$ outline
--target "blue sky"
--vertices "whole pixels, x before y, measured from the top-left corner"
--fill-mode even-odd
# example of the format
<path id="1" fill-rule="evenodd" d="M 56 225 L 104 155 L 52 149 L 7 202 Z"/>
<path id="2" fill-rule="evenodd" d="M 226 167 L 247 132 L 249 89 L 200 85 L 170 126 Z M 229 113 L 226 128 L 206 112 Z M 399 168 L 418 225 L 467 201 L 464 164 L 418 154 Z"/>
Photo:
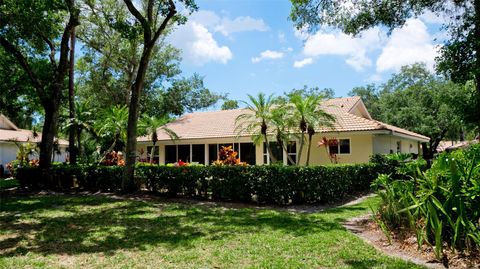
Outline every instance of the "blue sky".
<path id="1" fill-rule="evenodd" d="M 310 34 L 295 30 L 292 22 L 288 20 L 291 3 L 287 0 L 197 0 L 199 11 L 192 15 L 187 24 L 178 28 L 169 38 L 174 45 L 182 50 L 182 69 L 185 75 L 196 73 L 203 75 L 206 87 L 217 92 L 228 93 L 230 99 L 245 100 L 247 94 L 256 94 L 260 92 L 281 94 L 294 88 L 301 88 L 303 85 L 334 89 L 337 96 L 345 96 L 353 87 L 365 85 L 369 83 L 381 83 L 385 81 L 403 65 L 423 61 L 432 71 L 439 41 L 445 38 L 445 34 L 438 30 L 442 19 L 431 14 L 424 14 L 419 18 L 409 20 L 403 28 L 395 30 L 388 36 L 384 28 L 374 28 L 355 38 L 346 35 L 334 29 L 321 29 L 318 33 Z"/>

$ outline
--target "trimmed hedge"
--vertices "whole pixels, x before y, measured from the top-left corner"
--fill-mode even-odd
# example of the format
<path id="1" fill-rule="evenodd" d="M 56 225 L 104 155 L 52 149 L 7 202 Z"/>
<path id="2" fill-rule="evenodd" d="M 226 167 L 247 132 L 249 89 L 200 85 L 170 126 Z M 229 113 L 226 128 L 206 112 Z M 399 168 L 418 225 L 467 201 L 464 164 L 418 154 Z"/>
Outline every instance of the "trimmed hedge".
<path id="1" fill-rule="evenodd" d="M 339 201 L 345 198 L 347 194 L 368 190 L 372 181 L 381 173 L 389 172 L 384 165 L 370 164 L 358 164 L 356 165 L 319 166 L 302 167 L 290 166 L 186 166 L 180 167 L 158 166 L 137 166 L 136 171 L 136 185 L 140 188 L 169 195 L 229 201 L 237 201 L 276 204 L 326 203 Z M 44 188 L 63 190 L 79 189 L 93 191 L 120 191 L 123 168 L 115 166 L 68 166 L 64 165 L 53 167 L 50 182 L 40 182 L 40 172 L 39 168 L 18 168 L 17 178 L 22 186 L 35 189 Z"/>

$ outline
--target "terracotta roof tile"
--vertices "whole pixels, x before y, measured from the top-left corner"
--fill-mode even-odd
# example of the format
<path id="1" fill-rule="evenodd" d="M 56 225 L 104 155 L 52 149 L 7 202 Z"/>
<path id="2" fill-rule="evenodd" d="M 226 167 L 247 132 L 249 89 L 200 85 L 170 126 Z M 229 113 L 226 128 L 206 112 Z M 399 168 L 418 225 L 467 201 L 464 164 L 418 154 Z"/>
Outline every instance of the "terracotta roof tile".
<path id="1" fill-rule="evenodd" d="M 33 132 L 29 130 L 21 129 L 14 130 L 0 129 L 0 141 L 12 141 L 23 142 L 40 143 L 41 141 L 41 133 L 36 133 L 39 134 L 35 137 L 34 138 Z M 59 144 L 64 145 L 68 145 L 68 141 L 61 139 L 59 139 Z"/>
<path id="2" fill-rule="evenodd" d="M 182 139 L 214 138 L 229 137 L 237 137 L 235 120 L 240 115 L 248 112 L 248 110 L 242 109 L 236 109 L 234 110 L 226 110 L 207 112 L 197 112 L 188 114 L 165 126 L 173 131 Z M 404 129 L 380 122 L 375 120 L 371 120 L 354 114 L 349 112 L 361 101 L 361 97 L 336 98 L 327 100 L 320 104 L 323 109 L 335 117 L 336 121 L 333 128 L 320 128 L 317 132 L 337 132 L 360 131 L 388 130 L 417 138 L 423 140 L 428 140 L 429 138 Z M 164 131 L 159 128 L 157 132 L 159 140 L 170 140 L 171 138 Z M 138 141 L 151 141 L 149 136 L 138 137 Z M 241 134 L 245 136 L 250 134 Z"/>

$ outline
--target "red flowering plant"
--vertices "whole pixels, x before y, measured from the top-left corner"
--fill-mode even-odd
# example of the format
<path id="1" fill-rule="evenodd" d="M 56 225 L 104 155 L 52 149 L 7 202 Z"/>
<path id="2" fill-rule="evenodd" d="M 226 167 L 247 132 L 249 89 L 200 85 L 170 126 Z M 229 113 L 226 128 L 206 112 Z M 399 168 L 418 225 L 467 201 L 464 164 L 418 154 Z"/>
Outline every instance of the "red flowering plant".
<path id="1" fill-rule="evenodd" d="M 215 161 L 211 164 L 220 166 L 223 165 L 248 165 L 244 162 L 240 162 L 240 159 L 236 156 L 238 156 L 238 152 L 234 151 L 232 147 L 233 146 L 222 146 L 219 152 L 219 156 L 218 160 Z"/>
<path id="2" fill-rule="evenodd" d="M 109 166 L 123 166 L 125 165 L 125 161 L 123 158 L 123 153 L 121 152 L 112 151 L 108 153 L 107 153 L 103 159 L 100 164 L 102 165 Z"/>
<path id="3" fill-rule="evenodd" d="M 177 167 L 187 166 L 190 164 L 187 162 L 185 162 L 180 159 L 181 160 L 177 160 L 179 161 L 175 163 L 174 166 Z"/>
<path id="4" fill-rule="evenodd" d="M 335 138 L 327 139 L 329 138 L 323 137 L 322 138 L 318 144 L 318 147 L 324 147 L 331 162 L 331 163 L 338 164 L 338 161 L 339 159 L 336 152 L 332 152 L 330 151 L 330 147 L 334 147 L 338 146 L 339 141 Z"/>

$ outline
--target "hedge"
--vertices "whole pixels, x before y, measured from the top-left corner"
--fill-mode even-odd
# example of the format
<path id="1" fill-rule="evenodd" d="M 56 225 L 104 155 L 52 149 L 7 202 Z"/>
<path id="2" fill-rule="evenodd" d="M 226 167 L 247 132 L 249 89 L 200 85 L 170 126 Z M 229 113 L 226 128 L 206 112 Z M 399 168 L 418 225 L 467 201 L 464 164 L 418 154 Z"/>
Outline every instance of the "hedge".
<path id="1" fill-rule="evenodd" d="M 293 166 L 186 166 L 180 167 L 158 166 L 137 166 L 136 171 L 136 184 L 139 188 L 172 196 L 179 196 L 228 201 L 236 201 L 278 204 L 327 203 L 343 200 L 348 194 L 368 190 L 372 181 L 376 178 L 378 174 L 391 172 L 393 168 L 371 163 L 367 164 L 299 167 Z M 116 166 L 70 166 L 64 165 L 52 167 L 50 182 L 41 182 L 39 168 L 19 168 L 17 172 L 17 178 L 22 186 L 34 189 L 80 190 L 97 191 L 120 191 L 123 168 Z"/>

